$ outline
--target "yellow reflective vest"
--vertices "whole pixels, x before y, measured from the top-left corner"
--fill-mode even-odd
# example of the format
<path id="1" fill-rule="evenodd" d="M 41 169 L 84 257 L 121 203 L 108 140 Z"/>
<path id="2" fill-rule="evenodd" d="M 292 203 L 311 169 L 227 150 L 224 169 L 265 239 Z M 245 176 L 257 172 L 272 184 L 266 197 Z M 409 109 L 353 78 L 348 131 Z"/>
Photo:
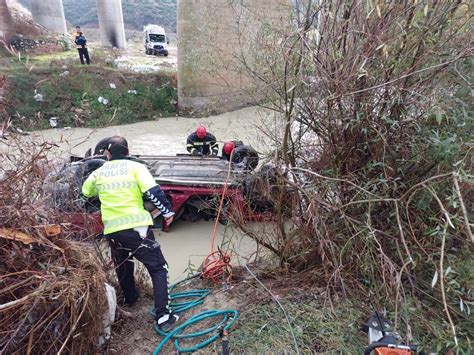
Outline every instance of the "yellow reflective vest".
<path id="1" fill-rule="evenodd" d="M 152 175 L 143 164 L 125 159 L 107 161 L 103 166 L 96 170 L 87 178 L 82 187 L 83 196 L 90 197 L 98 195 L 101 203 L 101 215 L 104 226 L 104 235 L 123 230 L 130 229 L 137 227 L 152 225 L 153 221 L 149 212 L 144 209 L 143 204 L 143 194 L 150 189 L 157 185 Z"/>

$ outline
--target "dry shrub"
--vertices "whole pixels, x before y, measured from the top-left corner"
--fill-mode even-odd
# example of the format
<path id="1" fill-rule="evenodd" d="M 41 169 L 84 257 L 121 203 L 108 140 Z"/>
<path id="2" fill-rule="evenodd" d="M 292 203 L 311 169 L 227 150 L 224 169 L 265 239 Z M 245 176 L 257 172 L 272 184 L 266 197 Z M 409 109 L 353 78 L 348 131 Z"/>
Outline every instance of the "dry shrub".
<path id="1" fill-rule="evenodd" d="M 474 276 L 472 270 L 473 250 L 472 213 L 473 181 L 472 134 L 473 130 L 471 82 L 472 78 L 472 12 L 469 5 L 461 1 L 308 1 L 296 1 L 295 29 L 275 52 L 284 60 L 280 68 L 280 60 L 262 61 L 260 68 L 247 66 L 261 81 L 268 94 L 266 106 L 271 106 L 284 115 L 284 122 L 275 139 L 277 150 L 273 163 L 285 173 L 276 186 L 286 185 L 298 191 L 299 201 L 289 222 L 285 215 L 277 214 L 277 233 L 272 235 L 252 235 L 257 241 L 264 240 L 286 268 L 293 271 L 313 271 L 317 279 L 326 286 L 327 298 L 350 297 L 370 298 L 375 307 L 393 309 L 396 324 L 408 324 L 413 315 L 399 310 L 415 306 L 440 323 L 434 327 L 424 329 L 441 352 L 459 345 L 464 349 L 472 349 L 468 338 L 473 326 L 469 308 L 473 301 Z M 282 190 L 280 196 L 273 199 L 277 212 L 287 207 L 286 192 Z"/>
<path id="2" fill-rule="evenodd" d="M 105 286 L 106 277 L 89 240 L 87 229 L 72 228 L 69 222 L 61 213 L 48 206 L 48 197 L 41 193 L 42 182 L 51 167 L 47 154 L 53 145 L 45 144 L 37 145 L 15 134 L 6 134 L 0 148 L 0 201 L 0 347 L 3 353 L 27 354 L 68 353 L 92 353 L 96 351 L 99 337 L 103 331 L 103 316 L 107 309 Z M 12 234 L 23 237 L 23 242 L 9 238 Z"/>

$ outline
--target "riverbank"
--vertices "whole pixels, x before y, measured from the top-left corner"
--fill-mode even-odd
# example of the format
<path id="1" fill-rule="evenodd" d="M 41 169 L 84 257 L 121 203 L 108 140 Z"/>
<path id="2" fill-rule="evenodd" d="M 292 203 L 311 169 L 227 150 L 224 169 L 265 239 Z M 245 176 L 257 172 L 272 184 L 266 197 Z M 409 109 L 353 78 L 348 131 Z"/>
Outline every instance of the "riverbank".
<path id="1" fill-rule="evenodd" d="M 366 342 L 367 335 L 359 329 L 361 320 L 365 317 L 364 311 L 369 311 L 355 302 L 341 301 L 334 304 L 332 309 L 325 303 L 324 287 L 315 286 L 313 277 L 307 277 L 305 281 L 300 277 L 281 277 L 263 272 L 256 264 L 249 264 L 249 268 L 266 286 L 279 301 L 283 309 L 277 304 L 268 291 L 263 288 L 244 267 L 236 269 L 236 277 L 228 289 L 217 288 L 207 281 L 198 279 L 193 280 L 184 286 L 183 290 L 212 288 L 212 292 L 206 299 L 204 304 L 181 315 L 183 321 L 204 310 L 213 309 L 239 309 L 239 319 L 230 330 L 229 343 L 231 353 L 246 354 L 271 354 L 296 353 L 294 342 L 298 343 L 299 353 L 335 353 L 358 354 L 362 353 Z M 145 296 L 117 320 L 114 326 L 112 338 L 108 348 L 110 353 L 140 355 L 151 352 L 163 338 L 153 330 L 153 319 L 148 313 L 153 300 Z M 219 339 L 198 353 L 221 353 L 222 345 Z M 182 346 L 191 346 L 204 338 L 180 341 Z M 163 348 L 164 353 L 173 353 L 175 349 L 171 341 Z M 201 329 L 210 325 L 200 324 Z"/>
<path id="2" fill-rule="evenodd" d="M 5 113 L 10 119 L 10 124 L 25 130 L 31 130 L 48 128 L 83 127 L 100 127 L 156 119 L 160 117 L 175 115 L 177 107 L 176 80 L 176 73 L 165 72 L 149 75 L 120 70 L 110 66 L 95 63 L 90 66 L 82 66 L 75 64 L 67 64 L 66 59 L 47 63 L 33 58 L 24 58 L 19 61 L 15 59 L 8 67 L 1 68 L 5 74 L 8 91 L 3 103 Z"/>

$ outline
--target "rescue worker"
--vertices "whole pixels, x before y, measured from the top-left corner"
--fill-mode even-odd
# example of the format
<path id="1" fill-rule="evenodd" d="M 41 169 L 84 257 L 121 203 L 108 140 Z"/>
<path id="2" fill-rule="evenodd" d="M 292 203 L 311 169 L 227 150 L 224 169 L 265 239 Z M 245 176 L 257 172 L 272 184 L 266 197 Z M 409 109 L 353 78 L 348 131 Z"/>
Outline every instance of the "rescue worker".
<path id="1" fill-rule="evenodd" d="M 222 157 L 228 161 L 230 160 L 230 157 L 233 150 L 238 147 L 243 145 L 243 142 L 241 141 L 236 140 L 232 140 L 224 143 L 222 150 Z"/>
<path id="2" fill-rule="evenodd" d="M 217 156 L 218 152 L 218 144 L 214 135 L 208 132 L 204 126 L 199 126 L 196 131 L 189 135 L 187 139 L 187 150 L 190 154 L 195 155 L 210 155 Z"/>
<path id="3" fill-rule="evenodd" d="M 248 145 L 244 145 L 242 141 L 232 140 L 224 143 L 222 151 L 222 157 L 228 161 L 232 158 L 232 162 L 235 167 L 248 170 L 253 170 L 257 167 L 259 160 L 258 154 L 252 147 Z"/>
<path id="4" fill-rule="evenodd" d="M 104 226 L 103 234 L 109 240 L 116 265 L 116 271 L 126 304 L 132 305 L 139 299 L 139 293 L 135 285 L 133 257 L 142 262 L 149 272 L 153 284 L 154 304 L 156 315 L 155 319 L 158 326 L 165 331 L 180 318 L 171 312 L 169 305 L 168 284 L 168 267 L 159 245 L 155 240 L 153 232 L 149 227 L 154 224 L 150 213 L 144 209 L 143 197 L 151 201 L 162 214 L 167 224 L 171 223 L 174 215 L 164 193 L 157 184 L 145 165 L 128 159 L 128 144 L 125 138 L 118 136 L 110 137 L 103 153 L 108 160 L 88 177 L 82 187 L 83 196 L 90 197 L 98 195 L 101 203 L 101 215 Z"/>
<path id="5" fill-rule="evenodd" d="M 72 40 L 76 46 L 76 47 L 78 51 L 81 64 L 85 65 L 84 61 L 84 57 L 88 66 L 90 63 L 90 59 L 87 46 L 87 40 L 82 31 L 81 30 L 80 26 L 76 26 L 76 28 L 71 37 Z"/>

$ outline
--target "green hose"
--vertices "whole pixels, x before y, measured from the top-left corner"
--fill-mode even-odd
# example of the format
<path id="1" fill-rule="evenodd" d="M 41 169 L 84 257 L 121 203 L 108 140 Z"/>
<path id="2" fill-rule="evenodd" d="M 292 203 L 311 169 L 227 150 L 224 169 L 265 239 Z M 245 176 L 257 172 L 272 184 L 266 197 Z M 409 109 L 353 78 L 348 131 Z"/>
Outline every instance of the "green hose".
<path id="1" fill-rule="evenodd" d="M 228 330 L 236 320 L 238 315 L 238 310 L 207 310 L 195 315 L 169 333 L 166 333 L 159 329 L 159 327 L 155 325 L 155 331 L 165 337 L 154 350 L 153 355 L 157 355 L 168 341 L 173 338 L 174 340 L 175 347 L 178 353 L 193 352 L 198 350 L 210 344 L 218 338 L 221 330 Z M 180 332 L 191 325 L 212 317 L 216 317 L 217 316 L 223 316 L 221 322 L 211 327 L 201 331 L 191 333 L 181 334 Z M 181 347 L 179 343 L 179 339 L 186 338 L 192 338 L 208 334 L 218 330 L 220 331 L 200 343 L 197 344 L 190 347 Z"/>
<path id="2" fill-rule="evenodd" d="M 197 306 L 203 303 L 205 298 L 212 292 L 208 289 L 204 289 L 202 290 L 194 290 L 185 292 L 173 293 L 169 295 L 170 301 L 170 308 L 176 313 L 180 313 L 189 309 Z M 191 298 L 193 299 L 189 301 L 176 302 L 176 300 L 183 299 L 188 299 Z M 155 310 L 153 308 L 149 313 L 155 318 Z"/>
<path id="3" fill-rule="evenodd" d="M 156 324 L 154 327 L 155 331 L 165 337 L 155 349 L 153 355 L 158 354 L 170 339 L 174 339 L 175 347 L 178 353 L 185 352 L 194 352 L 210 344 L 217 339 L 222 331 L 227 331 L 237 319 L 238 315 L 238 310 L 207 310 L 193 316 L 188 320 L 174 329 L 169 333 L 163 332 Z M 170 293 L 169 297 L 171 302 L 170 306 L 174 313 L 180 313 L 202 304 L 205 298 L 211 293 L 211 289 L 204 289 L 202 290 L 195 290 L 180 292 Z M 222 315 L 222 320 L 215 325 L 206 329 L 200 331 L 184 334 L 180 332 L 193 324 L 197 323 L 209 318 L 217 317 Z M 217 332 L 202 342 L 187 348 L 180 346 L 179 339 L 193 338 L 206 335 L 213 332 Z M 195 277 L 195 275 L 178 282 L 170 287 L 170 292 L 178 285 Z M 152 316 L 156 316 L 153 309 L 149 312 Z M 183 299 L 192 299 L 188 301 L 183 301 Z"/>

